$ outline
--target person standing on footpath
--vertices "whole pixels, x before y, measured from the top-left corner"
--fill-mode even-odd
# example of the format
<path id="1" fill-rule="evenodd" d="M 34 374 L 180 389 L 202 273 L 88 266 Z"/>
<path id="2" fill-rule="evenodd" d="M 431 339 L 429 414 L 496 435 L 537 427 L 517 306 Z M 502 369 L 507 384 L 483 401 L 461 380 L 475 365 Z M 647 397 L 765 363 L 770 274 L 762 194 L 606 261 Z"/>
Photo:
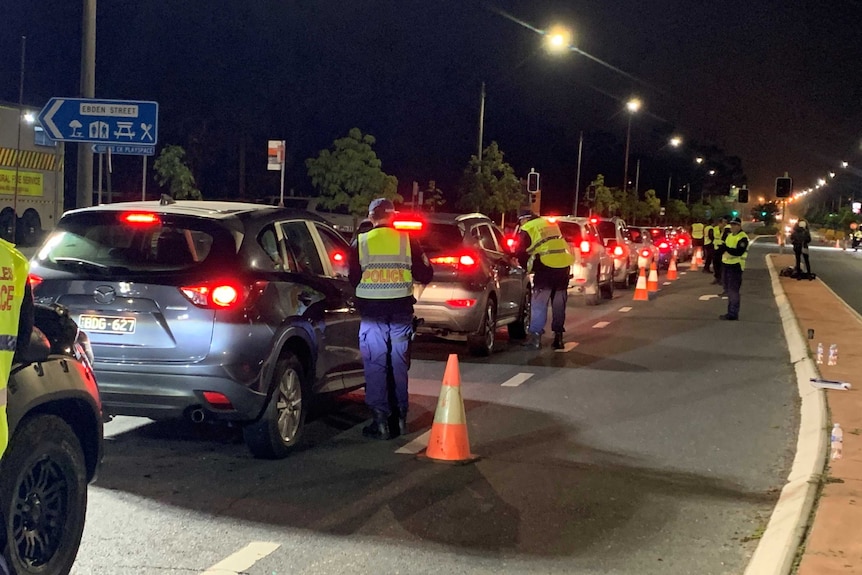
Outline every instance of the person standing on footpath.
<path id="1" fill-rule="evenodd" d="M 528 338 L 523 345 L 537 349 L 541 348 L 541 339 L 547 319 L 549 301 L 552 308 L 552 318 L 551 327 L 554 334 L 553 349 L 564 349 L 563 336 L 565 321 L 568 286 L 574 257 L 558 225 L 532 213 L 526 213 L 519 218 L 518 238 L 516 256 L 522 266 L 526 267 L 528 273 L 533 273 L 533 281 L 531 299 L 531 315 Z"/>
<path id="2" fill-rule="evenodd" d="M 749 242 L 747 235 L 742 231 L 741 220 L 735 216 L 730 222 L 730 232 L 724 240 L 724 252 L 722 256 L 722 265 L 725 281 L 725 288 L 728 298 L 727 313 L 720 316 L 721 320 L 738 320 L 740 307 L 740 290 L 746 261 Z"/>
<path id="3" fill-rule="evenodd" d="M 399 434 L 407 434 L 408 388 L 408 372 L 410 364 L 410 342 L 412 337 L 414 304 L 413 281 L 427 286 L 433 278 L 433 270 L 420 245 L 406 233 L 390 226 L 395 210 L 391 200 L 380 198 L 372 201 L 369 207 L 369 217 L 374 227 L 356 238 L 353 243 L 349 265 L 349 280 L 356 289 L 356 306 L 361 316 L 359 343 L 363 361 L 365 379 L 366 403 L 373 412 L 373 421 L 363 429 L 363 435 L 375 439 L 390 439 L 395 436 L 389 429 L 389 418 L 393 410 L 389 397 L 389 374 L 393 382 L 398 414 Z"/>
<path id="4" fill-rule="evenodd" d="M 703 273 L 712 273 L 711 267 L 713 267 L 714 253 L 714 241 L 716 226 L 713 225 L 713 219 L 708 217 L 706 225 L 704 228 L 704 237 L 703 241 L 704 245 L 703 270 L 702 268 Z"/>
<path id="5" fill-rule="evenodd" d="M 792 230 L 790 237 L 794 252 L 795 258 L 795 263 L 794 276 L 800 281 L 804 277 L 810 277 L 811 271 L 809 256 L 809 245 L 811 241 L 810 231 L 806 220 L 800 218 Z M 802 276 L 801 265 L 801 259 L 804 259 L 806 275 Z"/>

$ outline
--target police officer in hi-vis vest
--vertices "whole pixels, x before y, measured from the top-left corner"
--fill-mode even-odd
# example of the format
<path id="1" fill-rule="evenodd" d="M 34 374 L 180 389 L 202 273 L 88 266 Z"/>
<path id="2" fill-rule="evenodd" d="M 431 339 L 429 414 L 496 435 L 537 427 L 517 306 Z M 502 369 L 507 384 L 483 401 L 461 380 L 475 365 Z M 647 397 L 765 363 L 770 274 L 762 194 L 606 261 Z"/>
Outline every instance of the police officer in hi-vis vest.
<path id="1" fill-rule="evenodd" d="M 5 453 L 8 444 L 7 395 L 7 384 L 15 354 L 23 352 L 29 344 L 30 334 L 33 327 L 33 301 L 27 280 L 29 266 L 26 257 L 10 243 L 0 239 L 0 456 Z"/>
<path id="2" fill-rule="evenodd" d="M 531 302 L 531 316 L 528 339 L 523 345 L 537 349 L 541 346 L 541 338 L 547 319 L 547 309 L 550 301 L 552 309 L 551 327 L 554 334 L 553 349 L 564 349 L 563 339 L 568 285 L 574 259 L 568 243 L 563 237 L 558 225 L 529 212 L 519 218 L 519 228 L 516 254 L 520 263 L 533 273 L 533 280 Z"/>
<path id="3" fill-rule="evenodd" d="M 373 412 L 373 421 L 363 429 L 363 435 L 377 439 L 389 439 L 395 436 L 390 431 L 388 421 L 394 407 L 398 408 L 399 434 L 407 433 L 409 346 L 412 335 L 414 303 L 413 283 L 429 284 L 433 277 L 433 270 L 420 245 L 405 232 L 395 230 L 390 224 L 395 211 L 392 201 L 381 198 L 372 201 L 369 207 L 369 218 L 374 226 L 371 230 L 357 236 L 353 243 L 349 271 L 349 280 L 355 288 L 356 306 L 361 316 L 359 343 L 364 365 L 366 402 Z M 391 370 L 397 407 L 390 405 L 388 383 Z"/>
<path id="4" fill-rule="evenodd" d="M 703 245 L 704 243 L 703 264 L 702 273 L 712 273 L 711 267 L 713 266 L 714 254 L 714 240 L 716 233 L 716 226 L 713 225 L 713 219 L 708 217 L 704 230 Z"/>
<path id="5" fill-rule="evenodd" d="M 745 266 L 749 241 L 747 236 L 742 230 L 740 218 L 735 217 L 730 220 L 730 232 L 724 239 L 724 251 L 722 257 L 722 265 L 728 301 L 727 313 L 719 317 L 724 320 L 738 320 L 740 305 L 740 291 L 743 273 Z"/>

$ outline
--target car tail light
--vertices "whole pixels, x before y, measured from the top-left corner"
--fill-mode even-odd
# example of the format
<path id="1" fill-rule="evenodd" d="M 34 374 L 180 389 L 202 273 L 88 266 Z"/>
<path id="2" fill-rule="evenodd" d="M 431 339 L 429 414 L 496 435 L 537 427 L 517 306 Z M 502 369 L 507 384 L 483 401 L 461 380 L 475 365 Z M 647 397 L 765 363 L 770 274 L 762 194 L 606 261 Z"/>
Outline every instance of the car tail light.
<path id="1" fill-rule="evenodd" d="M 582 254 L 589 254 L 591 250 L 591 244 L 588 240 L 584 240 L 580 242 L 580 250 Z"/>
<path id="2" fill-rule="evenodd" d="M 641 252 L 641 256 L 647 258 L 645 257 L 649 257 L 651 254 L 649 249 L 643 249 Z"/>
<path id="3" fill-rule="evenodd" d="M 223 410 L 232 410 L 234 407 L 228 397 L 223 394 L 223 393 L 211 391 L 204 391 L 202 394 L 204 398 L 214 409 Z"/>
<path id="4" fill-rule="evenodd" d="M 158 215 L 150 212 L 125 212 L 120 215 L 120 220 L 125 223 L 134 226 L 145 226 L 156 225 L 160 223 L 160 219 Z"/>
<path id="5" fill-rule="evenodd" d="M 471 307 L 475 305 L 476 301 L 475 299 L 452 299 L 450 300 L 446 300 L 447 304 L 453 307 L 467 308 Z"/>
<path id="6" fill-rule="evenodd" d="M 466 253 L 455 256 L 438 256 L 430 259 L 431 264 L 448 265 L 455 267 L 458 271 L 470 271 L 477 267 L 479 262 L 477 257 L 471 254 Z"/>
<path id="7" fill-rule="evenodd" d="M 346 257 L 344 253 L 339 251 L 334 252 L 330 255 L 332 262 L 338 265 L 343 265 L 346 261 Z"/>
<path id="8" fill-rule="evenodd" d="M 392 224 L 396 230 L 405 231 L 421 231 L 423 228 L 423 222 L 419 220 L 411 220 L 402 219 L 398 220 L 394 220 Z"/>
<path id="9" fill-rule="evenodd" d="M 670 247 L 668 243 L 669 242 L 663 241 L 658 244 L 659 249 L 665 250 L 669 248 Z"/>
<path id="10" fill-rule="evenodd" d="M 547 217 L 546 218 L 547 222 L 553 224 L 557 222 L 557 217 L 555 216 L 549 216 Z"/>
<path id="11" fill-rule="evenodd" d="M 681 245 L 685 245 L 686 243 L 686 239 L 683 237 L 682 237 L 677 240 L 680 246 Z"/>
<path id="12" fill-rule="evenodd" d="M 613 251 L 613 255 L 616 257 L 620 257 L 624 255 L 624 251 L 622 247 L 618 245 L 614 247 Z"/>
<path id="13" fill-rule="evenodd" d="M 591 217 L 589 220 L 590 222 L 594 224 L 598 223 L 599 219 L 595 217 Z"/>
<path id="14" fill-rule="evenodd" d="M 43 279 L 42 277 L 36 275 L 32 273 L 28 275 L 28 281 L 32 290 L 34 290 L 42 283 Z"/>
<path id="15" fill-rule="evenodd" d="M 517 241 L 514 237 L 510 236 L 507 236 L 505 240 L 506 246 L 507 246 L 509 250 L 514 250 L 516 245 Z"/>
<path id="16" fill-rule="evenodd" d="M 180 291 L 195 305 L 202 308 L 221 309 L 235 309 L 241 306 L 251 306 L 263 292 L 269 282 L 263 281 L 258 281 L 245 286 L 237 281 L 223 281 L 207 282 L 193 285 L 180 287 Z"/>

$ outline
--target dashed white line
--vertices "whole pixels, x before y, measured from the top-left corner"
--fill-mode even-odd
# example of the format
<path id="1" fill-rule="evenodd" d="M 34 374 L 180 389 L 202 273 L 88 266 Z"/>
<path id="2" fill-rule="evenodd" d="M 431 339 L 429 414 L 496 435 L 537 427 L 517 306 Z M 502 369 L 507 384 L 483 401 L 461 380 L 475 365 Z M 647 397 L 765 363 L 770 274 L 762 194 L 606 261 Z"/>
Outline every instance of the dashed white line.
<path id="1" fill-rule="evenodd" d="M 247 572 L 256 562 L 270 554 L 277 549 L 280 545 L 275 543 L 267 542 L 252 542 L 242 549 L 222 560 L 205 571 L 200 575 L 236 575 Z"/>
<path id="2" fill-rule="evenodd" d="M 519 373 L 514 376 L 508 380 L 502 383 L 501 386 L 506 387 L 516 387 L 527 381 L 529 379 L 535 374 L 532 373 Z"/>
<path id="3" fill-rule="evenodd" d="M 608 321 L 601 321 L 592 326 L 593 328 L 597 329 L 601 329 L 605 327 L 611 323 Z"/>
<path id="4" fill-rule="evenodd" d="M 568 342 L 564 344 L 564 348 L 562 349 L 555 350 L 556 353 L 565 353 L 570 351 L 576 347 L 577 345 L 578 347 L 578 342 Z"/>
<path id="5" fill-rule="evenodd" d="M 619 312 L 628 312 L 632 310 L 634 308 L 630 306 L 626 306 L 619 309 Z"/>
<path id="6" fill-rule="evenodd" d="M 667 282 L 663 282 L 664 287 L 665 286 L 667 286 L 671 285 L 672 282 L 666 281 Z"/>
<path id="7" fill-rule="evenodd" d="M 427 447 L 429 436 L 430 438 L 430 429 L 408 443 L 396 450 L 394 453 L 414 455 L 418 453 Z"/>

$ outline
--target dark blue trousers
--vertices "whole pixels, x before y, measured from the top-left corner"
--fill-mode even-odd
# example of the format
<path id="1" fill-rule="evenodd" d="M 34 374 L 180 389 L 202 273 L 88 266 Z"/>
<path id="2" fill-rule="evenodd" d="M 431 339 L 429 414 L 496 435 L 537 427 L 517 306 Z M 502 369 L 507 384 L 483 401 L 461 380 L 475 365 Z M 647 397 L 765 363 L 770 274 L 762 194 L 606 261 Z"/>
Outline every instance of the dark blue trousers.
<path id="1" fill-rule="evenodd" d="M 372 409 L 388 416 L 391 412 L 389 397 L 388 375 L 390 367 L 393 381 L 395 401 L 402 417 L 408 412 L 408 372 L 410 364 L 409 348 L 412 332 L 413 313 L 408 314 L 397 314 L 384 318 L 362 318 L 359 336 L 360 349 L 363 359 L 365 380 L 366 404 Z"/>
<path id="2" fill-rule="evenodd" d="M 738 319 L 740 307 L 740 290 L 742 283 L 743 270 L 739 264 L 723 264 L 723 270 L 725 281 L 725 289 L 728 295 L 728 301 L 727 316 Z"/>

